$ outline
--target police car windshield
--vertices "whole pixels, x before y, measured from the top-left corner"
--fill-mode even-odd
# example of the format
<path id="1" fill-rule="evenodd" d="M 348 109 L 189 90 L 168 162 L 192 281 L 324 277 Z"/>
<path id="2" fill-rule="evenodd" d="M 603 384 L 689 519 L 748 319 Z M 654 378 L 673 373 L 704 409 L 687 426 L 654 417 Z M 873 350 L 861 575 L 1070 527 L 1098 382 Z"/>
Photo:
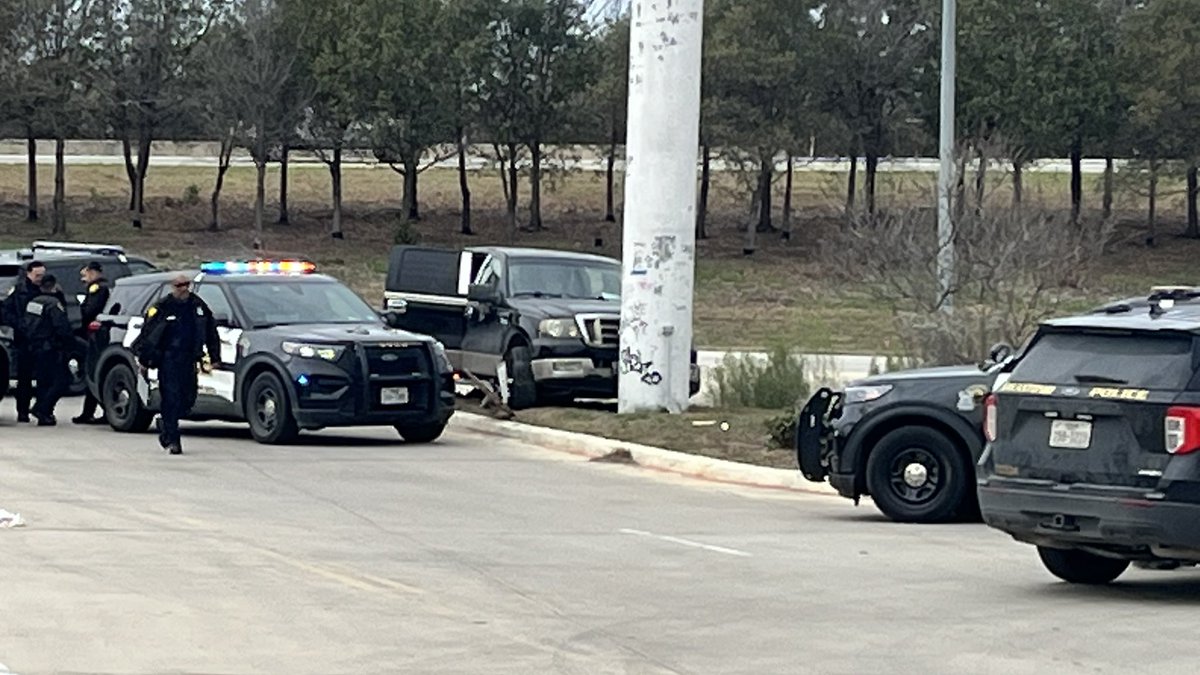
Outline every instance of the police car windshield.
<path id="1" fill-rule="evenodd" d="M 348 288 L 336 282 L 298 282 L 294 280 L 281 279 L 277 281 L 260 281 L 230 284 L 232 293 L 245 312 L 253 328 L 264 328 L 281 325 L 381 323 L 381 319 L 372 308 Z"/>
<path id="2" fill-rule="evenodd" d="M 511 296 L 523 296 L 607 300 L 616 301 L 620 299 L 621 287 L 620 265 L 566 260 L 514 260 L 509 263 L 509 283 Z"/>

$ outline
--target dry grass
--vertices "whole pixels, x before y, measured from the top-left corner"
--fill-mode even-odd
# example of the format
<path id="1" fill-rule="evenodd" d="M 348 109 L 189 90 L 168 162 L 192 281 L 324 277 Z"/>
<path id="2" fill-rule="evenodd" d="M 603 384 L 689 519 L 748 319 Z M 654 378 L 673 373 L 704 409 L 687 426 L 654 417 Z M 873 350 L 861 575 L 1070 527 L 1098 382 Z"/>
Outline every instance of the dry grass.
<path id="1" fill-rule="evenodd" d="M 809 352 L 885 353 L 894 350 L 889 312 L 860 289 L 836 287 L 822 276 L 817 243 L 840 222 L 839 213 L 844 177 L 826 173 L 797 173 L 795 188 L 796 223 L 792 242 L 782 242 L 777 234 L 760 234 L 755 255 L 742 256 L 743 226 L 749 218 L 749 199 L 741 181 L 721 174 L 712 193 L 709 239 L 698 243 L 696 325 L 698 344 L 714 347 L 763 347 L 782 343 Z M 126 218 L 127 187 L 123 166 L 68 167 L 68 222 L 72 239 L 117 242 L 174 267 L 207 259 L 250 255 L 254 170 L 237 166 L 229 171 L 222 200 L 224 223 L 221 233 L 208 233 L 208 197 L 216 172 L 210 169 L 152 166 L 148 177 L 145 231 L 133 231 Z M 329 239 L 329 174 L 322 166 L 294 167 L 290 175 L 291 225 L 268 227 L 265 240 L 269 254 L 304 254 L 346 281 L 373 303 L 380 297 L 387 254 L 399 221 L 400 179 L 390 168 L 348 168 L 345 173 L 345 241 Z M 500 182 L 495 172 L 472 176 L 476 236 L 458 234 L 458 184 L 454 171 L 431 170 L 423 175 L 420 190 L 423 218 L 414 228 L 423 243 L 458 246 L 510 242 L 619 255 L 620 228 L 604 221 L 604 183 L 600 173 L 575 173 L 555 177 L 545 198 L 543 233 L 518 232 L 513 240 L 506 231 Z M 1200 250 L 1198 242 L 1166 237 L 1156 251 L 1125 243 L 1106 259 L 1098 286 L 1078 292 L 1078 305 L 1084 306 L 1097 299 L 1144 290 L 1150 283 L 1197 283 L 1192 264 Z M 25 167 L 0 165 L 0 245 L 17 246 L 47 234 L 46 223 L 24 223 Z M 929 177 L 921 174 L 881 175 L 880 204 L 909 204 L 928 200 Z M 1066 204 L 1066 175 L 1028 174 L 1026 191 L 1032 200 L 1053 204 Z M 39 177 L 44 222 L 49 220 L 52 167 L 42 166 Z M 1166 201 L 1162 232 L 1179 230 L 1179 199 Z M 269 223 L 274 221 L 279 175 L 274 167 L 268 174 Z M 996 177 L 991 198 L 999 203 L 1007 199 L 1004 182 Z M 1130 241 L 1137 240 L 1137 214 L 1133 212 L 1127 229 Z M 1122 206 L 1135 209 L 1138 200 L 1129 198 Z M 1099 198 L 1089 191 L 1088 205 L 1097 205 Z"/>

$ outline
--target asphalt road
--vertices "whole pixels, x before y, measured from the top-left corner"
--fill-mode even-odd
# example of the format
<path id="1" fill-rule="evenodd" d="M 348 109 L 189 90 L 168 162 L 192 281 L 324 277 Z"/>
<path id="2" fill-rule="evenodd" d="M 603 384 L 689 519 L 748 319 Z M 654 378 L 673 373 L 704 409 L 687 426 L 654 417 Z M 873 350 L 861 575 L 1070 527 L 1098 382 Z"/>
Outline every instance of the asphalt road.
<path id="1" fill-rule="evenodd" d="M 15 673 L 753 673 L 957 673 L 1194 672 L 1193 622 L 1200 599 L 1200 572 L 1134 572 L 1110 589 L 1079 589 L 1057 583 L 1039 566 L 1033 551 L 977 525 L 910 527 L 883 522 L 867 504 L 857 509 L 841 499 L 717 486 L 455 432 L 436 445 L 406 447 L 388 429 L 316 433 L 294 448 L 256 446 L 238 427 L 188 426 L 181 458 L 158 453 L 152 436 L 125 436 L 101 429 L 17 427 L 8 402 L 0 406 L 0 508 L 22 512 L 28 526 L 0 531 L 0 661 Z M 59 416 L 74 414 L 78 401 L 66 401 Z"/>

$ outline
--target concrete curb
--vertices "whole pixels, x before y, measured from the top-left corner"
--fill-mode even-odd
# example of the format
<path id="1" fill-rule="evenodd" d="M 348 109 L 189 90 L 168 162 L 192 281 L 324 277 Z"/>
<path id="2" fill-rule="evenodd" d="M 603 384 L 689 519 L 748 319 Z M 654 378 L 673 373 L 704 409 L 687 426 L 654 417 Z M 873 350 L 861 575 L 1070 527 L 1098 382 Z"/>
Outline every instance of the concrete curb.
<path id="1" fill-rule="evenodd" d="M 495 436 L 526 442 L 544 448 L 591 459 L 602 457 L 618 451 L 627 451 L 639 467 L 724 484 L 830 496 L 838 496 L 830 485 L 807 482 L 798 471 L 757 466 L 685 453 L 579 433 L 496 419 L 480 414 L 457 411 L 451 420 L 450 429 Z"/>

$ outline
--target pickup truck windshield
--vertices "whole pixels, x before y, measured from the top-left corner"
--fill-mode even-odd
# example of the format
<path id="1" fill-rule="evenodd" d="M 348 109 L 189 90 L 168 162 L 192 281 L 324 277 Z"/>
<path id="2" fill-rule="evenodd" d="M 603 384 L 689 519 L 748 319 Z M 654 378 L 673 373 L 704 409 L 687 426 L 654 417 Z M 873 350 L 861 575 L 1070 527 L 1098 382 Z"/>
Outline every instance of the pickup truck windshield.
<path id="1" fill-rule="evenodd" d="M 564 260 L 515 260 L 509 262 L 509 289 L 512 296 L 532 296 L 619 301 L 621 296 L 621 272 L 619 264 L 611 264 Z"/>
<path id="2" fill-rule="evenodd" d="M 231 283 L 233 294 L 256 329 L 280 325 L 345 323 L 380 323 L 381 320 L 374 310 L 349 289 L 337 283 L 308 282 L 296 283 L 282 280 L 278 282 Z"/>
<path id="3" fill-rule="evenodd" d="M 1161 390 L 1180 391 L 1185 390 L 1193 375 L 1193 342 L 1190 336 L 1178 334 L 1134 333 L 1111 334 L 1083 332 L 1079 333 L 1048 333 L 1032 345 L 1029 352 L 1013 370 L 1013 381 L 1059 385 L 1109 385 Z"/>

